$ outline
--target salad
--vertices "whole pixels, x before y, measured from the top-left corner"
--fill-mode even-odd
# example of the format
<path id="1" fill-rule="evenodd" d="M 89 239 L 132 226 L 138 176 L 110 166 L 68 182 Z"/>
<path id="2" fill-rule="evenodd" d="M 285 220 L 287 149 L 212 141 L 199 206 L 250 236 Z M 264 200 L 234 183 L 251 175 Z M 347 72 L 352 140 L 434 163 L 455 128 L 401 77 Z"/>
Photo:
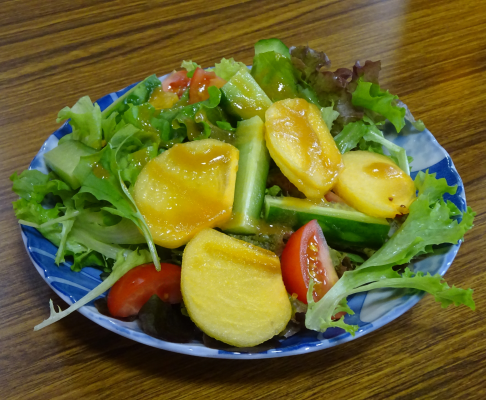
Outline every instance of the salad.
<path id="1" fill-rule="evenodd" d="M 474 212 L 468 207 L 463 211 L 443 196 L 457 190 L 427 171 L 420 171 L 413 181 L 409 174 L 412 161 L 404 149 L 383 137 L 384 126 L 390 123 L 399 135 L 406 124 L 412 124 L 419 136 L 425 128 L 398 98 L 379 86 L 380 61 L 332 71 L 326 54 L 303 46 L 288 48 L 278 38 L 258 41 L 251 69 L 233 59 L 223 59 L 212 68 L 204 69 L 193 61 L 186 62 L 161 82 L 154 74 L 139 83 L 103 110 L 87 96 L 58 113 L 58 122 L 68 121 L 72 131 L 43 157 L 51 172 L 28 170 L 12 175 L 13 189 L 20 197 L 13 205 L 19 223 L 35 228 L 57 247 L 56 264 L 72 261 L 71 270 L 78 272 L 87 266 L 100 269 L 101 284 L 67 309 L 56 311 L 51 300 L 51 316 L 34 328 L 40 330 L 94 300 L 99 311 L 120 319 L 137 319 L 145 333 L 171 341 L 184 342 L 202 337 L 208 346 L 252 347 L 308 329 L 320 332 L 336 327 L 354 335 L 359 327 L 347 323 L 344 315 L 354 313 L 345 300 L 352 294 L 379 288 L 403 288 L 428 292 L 444 307 L 463 304 L 474 310 L 473 291 L 448 286 L 441 276 L 412 271 L 411 262 L 436 252 L 442 244 L 457 244 L 473 225 Z"/>

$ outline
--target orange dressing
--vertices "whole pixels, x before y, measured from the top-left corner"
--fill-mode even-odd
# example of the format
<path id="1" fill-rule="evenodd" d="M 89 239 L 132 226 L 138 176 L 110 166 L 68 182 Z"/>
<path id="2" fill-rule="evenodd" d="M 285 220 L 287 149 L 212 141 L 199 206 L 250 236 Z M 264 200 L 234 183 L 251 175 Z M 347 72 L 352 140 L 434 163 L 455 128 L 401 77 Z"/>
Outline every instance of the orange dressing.
<path id="1" fill-rule="evenodd" d="M 365 166 L 363 170 L 368 174 L 373 177 L 380 179 L 386 179 L 401 178 L 405 175 L 403 171 L 399 168 L 391 164 L 379 162 L 376 162 Z"/>
<path id="2" fill-rule="evenodd" d="M 303 99 L 286 99 L 273 104 L 266 112 L 266 142 L 271 156 L 287 178 L 308 198 L 320 199 L 334 186 L 339 172 L 343 167 L 341 155 L 326 125 L 323 120 L 319 109 L 314 105 L 309 103 Z"/>
<path id="3" fill-rule="evenodd" d="M 158 87 L 154 89 L 154 90 L 148 102 L 157 109 L 165 109 L 173 107 L 175 103 L 179 102 L 179 98 L 177 94 L 172 92 L 165 92 L 162 87 Z"/>
<path id="4" fill-rule="evenodd" d="M 146 165 L 150 160 L 150 153 L 148 148 L 145 148 L 131 154 L 130 157 L 131 159 L 137 167 L 142 167 Z"/>
<path id="5" fill-rule="evenodd" d="M 100 164 L 98 162 L 94 162 L 96 163 L 93 163 L 92 168 L 93 173 L 97 178 L 102 179 L 107 179 L 110 177 L 110 173 Z"/>
<path id="6" fill-rule="evenodd" d="M 135 200 L 141 212 L 144 216 L 154 237 L 154 241 L 166 247 L 174 248 L 184 244 L 194 234 L 204 227 L 214 227 L 230 219 L 234 192 L 234 182 L 236 171 L 233 171 L 237 161 L 236 150 L 233 146 L 224 145 L 219 141 L 217 146 L 206 146 L 203 151 L 194 148 L 203 141 L 189 142 L 196 145 L 178 144 L 150 162 L 145 166 L 136 184 Z M 235 174 L 231 178 L 228 174 Z M 230 191 L 231 197 L 227 198 Z"/>

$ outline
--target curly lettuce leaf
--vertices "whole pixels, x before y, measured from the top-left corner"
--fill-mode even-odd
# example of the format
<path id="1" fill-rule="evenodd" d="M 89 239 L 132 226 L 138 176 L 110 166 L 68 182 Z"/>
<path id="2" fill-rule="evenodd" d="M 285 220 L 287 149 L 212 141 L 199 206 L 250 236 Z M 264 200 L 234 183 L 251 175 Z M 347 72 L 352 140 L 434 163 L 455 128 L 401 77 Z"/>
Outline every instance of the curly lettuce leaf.
<path id="1" fill-rule="evenodd" d="M 405 221 L 386 243 L 367 260 L 354 271 L 345 272 L 342 277 L 321 300 L 314 304 L 312 296 L 312 284 L 309 285 L 309 308 L 306 318 L 306 327 L 322 332 L 331 327 L 339 327 L 354 335 L 358 327 L 347 325 L 342 318 L 336 322 L 331 317 L 346 308 L 346 297 L 355 293 L 384 287 L 417 289 L 430 293 L 445 307 L 451 304 L 459 305 L 464 304 L 473 309 L 472 289 L 465 290 L 449 286 L 443 282 L 440 275 L 431 276 L 420 273 L 414 274 L 408 269 L 401 275 L 392 268 L 397 265 L 402 265 L 411 261 L 414 256 L 433 252 L 432 246 L 444 243 L 456 244 L 463 239 L 465 232 L 473 226 L 474 213 L 468 206 L 460 221 L 455 218 L 457 207 L 450 207 L 441 197 L 446 193 L 455 193 L 455 189 L 447 184 L 444 178 L 436 179 L 435 174 L 420 172 L 414 181 L 419 192 L 418 198 L 410 207 L 410 213 Z M 348 309 L 349 315 L 354 313 Z"/>
<path id="2" fill-rule="evenodd" d="M 90 156 L 82 157 L 74 172 L 77 178 L 81 183 L 81 187 L 77 196 L 86 193 L 93 195 L 99 201 L 105 201 L 112 205 L 100 209 L 130 220 L 140 229 L 145 238 L 154 262 L 157 268 L 161 268 L 151 233 L 143 217 L 138 209 L 125 184 L 122 177 L 119 162 L 125 144 L 129 144 L 132 140 L 132 136 L 137 134 L 139 130 L 128 124 L 124 129 L 125 132 L 119 131 L 106 146 L 101 151 Z"/>
<path id="3" fill-rule="evenodd" d="M 155 89 L 161 85 L 160 81 L 155 75 L 151 75 L 136 85 L 116 100 L 103 111 L 102 114 L 103 119 L 107 119 L 112 113 L 117 113 L 121 116 L 128 109 L 130 104 L 137 106 L 146 103 Z"/>
<path id="4" fill-rule="evenodd" d="M 358 144 L 360 140 L 367 132 L 369 128 L 362 120 L 346 124 L 343 129 L 338 135 L 334 137 L 335 142 L 341 154 L 343 154 L 355 148 Z"/>
<path id="5" fill-rule="evenodd" d="M 333 109 L 333 105 L 332 105 L 328 107 L 322 107 L 321 110 L 321 114 L 322 118 L 326 124 L 327 128 L 328 127 L 329 131 L 331 131 L 334 121 L 339 117 L 339 112 Z"/>
<path id="6" fill-rule="evenodd" d="M 291 59 L 293 64 L 297 70 L 301 71 L 303 80 L 310 80 L 316 72 L 320 71 L 323 68 L 328 68 L 331 66 L 331 62 L 325 53 L 323 52 L 316 51 L 307 46 L 299 46 L 297 47 L 291 47 L 290 49 Z"/>
<path id="7" fill-rule="evenodd" d="M 352 94 L 352 104 L 355 106 L 362 107 L 368 109 L 377 113 L 388 119 L 395 127 L 397 132 L 401 131 L 405 124 L 404 118 L 406 112 L 404 108 L 396 105 L 396 101 L 398 100 L 398 96 L 393 95 L 386 91 L 381 90 L 379 85 L 371 82 L 367 82 L 360 78 L 357 82 L 356 88 Z"/>
<path id="8" fill-rule="evenodd" d="M 70 269 L 75 272 L 80 272 L 83 268 L 88 267 L 92 267 L 100 269 L 106 273 L 110 273 L 112 268 L 108 265 L 107 260 L 103 255 L 95 251 L 87 250 L 87 251 L 75 254 L 73 258 L 73 263 Z"/>
<path id="9" fill-rule="evenodd" d="M 434 174 L 420 171 L 415 180 L 415 184 L 419 192 L 419 197 L 410 205 L 410 213 L 406 220 L 385 245 L 373 254 L 360 268 L 386 265 L 390 266 L 406 264 L 414 257 L 418 255 L 432 252 L 432 246 L 443 243 L 456 244 L 464 237 L 465 232 L 472 228 L 475 214 L 469 206 L 463 214 L 460 222 L 454 217 L 457 212 L 457 208 L 451 209 L 446 202 L 442 199 L 442 195 L 446 193 L 455 194 L 455 188 L 448 186 L 444 178 L 436 179 Z"/>
<path id="10" fill-rule="evenodd" d="M 69 123 L 72 128 L 72 139 L 78 140 L 87 145 L 98 150 L 102 147 L 102 116 L 100 108 L 97 103 L 93 104 L 89 96 L 84 96 L 78 100 L 76 104 L 72 108 L 66 107 L 59 111 L 57 119 L 57 123 L 70 119 Z"/>
<path id="11" fill-rule="evenodd" d="M 192 78 L 192 77 L 194 73 L 197 68 L 201 68 L 201 66 L 195 62 L 194 62 L 191 60 L 187 61 L 183 60 L 183 61 L 181 64 L 181 68 L 186 69 L 188 78 Z"/>
<path id="12" fill-rule="evenodd" d="M 121 250 L 116 257 L 116 261 L 113 267 L 111 274 L 102 282 L 98 286 L 88 293 L 82 298 L 63 311 L 59 307 L 57 312 L 55 309 L 52 300 L 50 300 L 50 317 L 34 327 L 34 331 L 37 331 L 60 320 L 101 295 L 109 289 L 127 272 L 137 266 L 150 262 L 152 257 L 148 251 L 144 250 L 131 251 L 129 250 Z"/>
<path id="13" fill-rule="evenodd" d="M 13 191 L 21 197 L 13 203 L 16 217 L 19 219 L 19 223 L 37 228 L 43 235 L 58 246 L 55 261 L 57 265 L 64 262 L 64 257 L 67 251 L 76 250 L 80 248 L 67 240 L 75 219 L 80 213 L 74 209 L 72 198 L 74 191 L 64 182 L 55 178 L 53 172 L 48 175 L 36 170 L 25 170 L 20 175 L 14 174 L 10 177 L 13 183 Z M 45 207 L 41 204 L 47 195 L 54 196 L 54 199 L 61 199 L 62 203 L 58 203 L 53 207 Z"/>
<path id="14" fill-rule="evenodd" d="M 406 173 L 410 174 L 409 160 L 405 149 L 384 138 L 383 134 L 373 123 L 369 118 L 365 117 L 363 120 L 354 122 L 347 124 L 344 128 L 334 139 L 338 148 L 342 154 L 353 149 L 360 143 L 360 149 L 383 154 L 382 146 L 387 149 L 398 166 Z"/>
<path id="15" fill-rule="evenodd" d="M 225 59 L 227 58 L 222 58 L 220 62 L 215 64 L 214 71 L 217 76 L 227 81 L 231 79 L 239 70 L 241 68 L 246 66 L 244 63 L 235 61 L 234 58 Z"/>
<path id="16" fill-rule="evenodd" d="M 144 126 L 145 130 L 140 129 L 130 124 L 128 124 L 114 134 L 109 143 L 113 148 L 116 148 L 116 167 L 120 172 L 122 180 L 132 188 L 138 175 L 146 163 L 158 155 L 158 149 L 161 139 L 157 130 Z"/>
<path id="17" fill-rule="evenodd" d="M 231 143 L 234 139 L 234 135 L 232 130 L 226 130 L 219 127 L 217 121 L 224 122 L 225 117 L 219 105 L 221 100 L 221 92 L 216 86 L 211 86 L 207 89 L 210 97 L 207 100 L 182 107 L 173 117 L 170 113 L 170 110 L 163 114 L 161 112 L 161 118 L 166 116 L 173 118 L 171 126 L 177 125 L 185 127 L 185 134 L 189 140 L 197 140 L 209 138 L 213 138 Z"/>
<path id="18" fill-rule="evenodd" d="M 361 79 L 361 80 L 366 82 L 370 82 L 374 84 L 379 84 L 379 74 L 381 70 L 381 61 L 373 61 L 367 60 L 363 66 L 358 60 L 353 67 L 353 73 L 351 83 L 351 87 L 353 87 L 352 84 L 356 82 Z"/>
<path id="19" fill-rule="evenodd" d="M 474 290 L 449 287 L 440 274 L 432 275 L 419 272 L 415 274 L 411 272 L 409 268 L 401 275 L 388 266 L 369 268 L 359 268 L 353 271 L 346 271 L 342 277 L 329 291 L 322 299 L 315 303 L 312 298 L 313 282 L 309 286 L 310 296 L 308 296 L 308 310 L 306 316 L 306 328 L 323 332 L 329 328 L 337 327 L 342 329 L 354 336 L 358 329 L 357 325 L 349 325 L 344 322 L 344 318 L 333 321 L 332 317 L 338 313 L 343 311 L 351 315 L 355 314 L 347 305 L 346 298 L 353 294 L 383 288 L 406 288 L 424 291 L 433 295 L 443 308 L 453 304 L 457 306 L 463 304 L 474 310 L 475 304 L 472 295 Z"/>

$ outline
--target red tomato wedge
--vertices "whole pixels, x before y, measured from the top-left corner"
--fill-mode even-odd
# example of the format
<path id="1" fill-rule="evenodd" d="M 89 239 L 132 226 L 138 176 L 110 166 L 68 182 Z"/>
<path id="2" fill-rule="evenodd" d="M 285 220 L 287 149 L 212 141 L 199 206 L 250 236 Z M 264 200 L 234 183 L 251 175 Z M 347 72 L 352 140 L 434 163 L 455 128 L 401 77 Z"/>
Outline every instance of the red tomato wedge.
<path id="1" fill-rule="evenodd" d="M 191 79 L 190 86 L 189 98 L 191 104 L 205 100 L 209 98 L 208 87 L 213 86 L 220 88 L 227 82 L 218 76 L 212 71 L 208 72 L 199 67 L 195 71 Z"/>
<path id="2" fill-rule="evenodd" d="M 111 289 L 107 298 L 107 303 L 110 314 L 116 317 L 126 317 L 138 314 L 143 305 L 155 294 L 159 296 L 161 300 L 174 304 L 175 303 L 181 303 L 182 297 L 180 286 L 181 274 L 181 268 L 175 264 L 162 263 L 160 272 L 156 270 L 154 264 L 147 264 L 136 267 L 128 272 L 120 279 L 115 284 Z"/>
<path id="3" fill-rule="evenodd" d="M 162 87 L 165 92 L 171 92 L 177 94 L 180 98 L 183 94 L 185 90 L 189 85 L 191 81 L 191 79 L 187 77 L 187 73 L 186 69 L 181 71 L 175 71 L 171 73 L 168 77 L 164 79 L 162 83 Z"/>
<path id="4" fill-rule="evenodd" d="M 339 279 L 331 260 L 328 246 L 323 234 L 322 230 L 316 220 L 312 220 L 292 234 L 283 251 L 281 258 L 281 264 L 283 280 L 287 291 L 292 294 L 297 294 L 299 300 L 307 305 L 307 294 L 309 283 L 309 277 L 312 276 L 315 283 L 313 297 L 315 302 L 321 299 Z"/>

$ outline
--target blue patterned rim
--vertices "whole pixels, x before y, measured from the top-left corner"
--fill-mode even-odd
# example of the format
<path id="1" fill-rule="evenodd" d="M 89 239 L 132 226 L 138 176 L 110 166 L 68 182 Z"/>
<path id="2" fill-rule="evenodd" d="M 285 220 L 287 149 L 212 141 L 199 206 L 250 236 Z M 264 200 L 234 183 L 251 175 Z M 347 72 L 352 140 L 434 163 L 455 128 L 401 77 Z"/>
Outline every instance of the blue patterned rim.
<path id="1" fill-rule="evenodd" d="M 97 311 L 92 302 L 79 310 L 83 315 L 104 328 L 128 338 L 150 346 L 174 352 L 204 357 L 234 359 L 254 359 L 279 357 L 302 354 L 324 349 L 359 338 L 387 324 L 400 316 L 412 307 L 423 297 L 424 293 L 420 293 L 394 289 L 381 289 L 363 293 L 359 293 L 348 298 L 349 305 L 355 311 L 355 315 L 344 317 L 347 323 L 358 325 L 359 329 L 354 337 L 338 328 L 329 329 L 324 333 L 305 331 L 286 339 L 282 339 L 276 348 L 264 352 L 252 353 L 229 352 L 206 347 L 200 342 L 181 344 L 168 342 L 151 337 L 141 331 L 136 322 L 125 322 L 102 315 Z M 58 267 L 54 262 L 57 248 L 45 238 L 34 228 L 21 226 L 21 235 L 28 253 L 37 270 L 50 287 L 67 303 L 71 304 L 78 300 L 100 283 L 100 271 L 93 268 L 84 268 L 79 274 L 70 270 L 70 263 L 64 263 Z M 464 212 L 466 205 L 463 183 L 450 157 L 428 130 L 419 133 L 408 124 L 399 136 L 394 133 L 392 126 L 387 126 L 385 134 L 388 139 L 405 148 L 414 159 L 412 163 L 412 179 L 421 170 L 437 173 L 437 178 L 445 178 L 449 185 L 459 185 L 455 195 L 445 195 L 446 200 L 450 200 Z M 460 244 L 443 247 L 440 252 L 413 264 L 414 270 L 444 275 L 452 263 L 458 251 Z M 61 137 L 71 132 L 70 125 L 66 123 L 49 137 L 31 163 L 29 168 L 48 172 L 43 159 L 43 154 L 56 146 Z M 97 101 L 102 111 L 136 84 L 103 97 Z"/>

